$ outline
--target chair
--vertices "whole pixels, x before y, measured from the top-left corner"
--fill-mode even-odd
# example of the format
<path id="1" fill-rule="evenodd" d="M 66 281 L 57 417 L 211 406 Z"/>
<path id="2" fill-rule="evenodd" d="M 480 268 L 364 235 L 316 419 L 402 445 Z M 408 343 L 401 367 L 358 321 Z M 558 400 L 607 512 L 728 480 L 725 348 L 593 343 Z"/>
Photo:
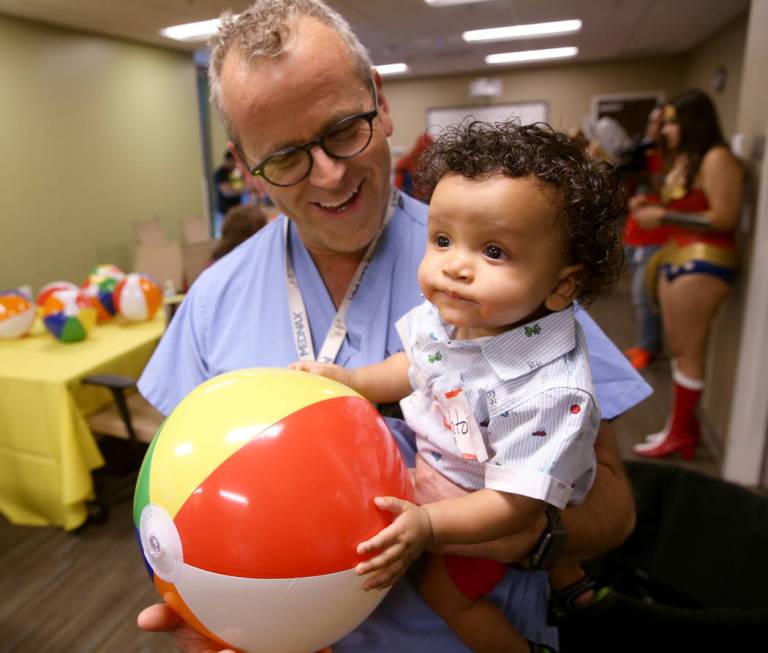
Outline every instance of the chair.
<path id="1" fill-rule="evenodd" d="M 117 375 L 91 375 L 83 379 L 83 384 L 100 386 L 109 389 L 113 395 L 114 403 L 87 418 L 90 429 L 96 434 L 127 440 L 135 444 L 141 443 L 150 444 L 164 418 L 162 414 L 158 411 L 137 392 L 128 393 L 135 390 L 135 382 L 128 377 Z"/>
<path id="2" fill-rule="evenodd" d="M 99 447 L 105 460 L 105 466 L 93 471 L 95 498 L 87 503 L 88 516 L 85 524 L 102 524 L 108 519 L 110 506 L 132 498 L 138 473 L 148 446 L 162 424 L 164 417 L 136 392 L 134 379 L 119 375 L 92 375 L 82 379 L 83 384 L 106 388 L 112 393 L 114 401 L 104 408 L 86 417 L 89 427 L 97 439 Z"/>
<path id="3" fill-rule="evenodd" d="M 637 526 L 625 543 L 595 560 L 584 563 L 587 573 L 614 588 L 605 598 L 584 608 L 573 610 L 559 625 L 561 653 L 587 651 L 620 651 L 624 653 L 685 650 L 691 651 L 750 650 L 768 633 L 768 566 L 763 562 L 768 539 L 768 498 L 727 482 L 693 471 L 667 464 L 629 461 L 626 465 L 636 499 Z"/>

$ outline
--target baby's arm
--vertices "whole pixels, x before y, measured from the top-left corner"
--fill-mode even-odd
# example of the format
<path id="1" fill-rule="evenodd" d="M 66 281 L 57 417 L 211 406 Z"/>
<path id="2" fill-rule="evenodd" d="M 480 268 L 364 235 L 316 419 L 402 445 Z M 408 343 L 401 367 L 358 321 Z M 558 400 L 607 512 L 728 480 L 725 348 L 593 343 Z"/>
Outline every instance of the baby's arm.
<path id="1" fill-rule="evenodd" d="M 410 394 L 412 390 L 408 377 L 409 360 L 404 352 L 400 352 L 375 365 L 352 369 L 333 364 L 307 361 L 300 361 L 291 364 L 291 368 L 310 372 L 333 379 L 350 387 L 358 392 L 374 403 L 388 403 L 398 401 Z"/>
<path id="2" fill-rule="evenodd" d="M 451 544 L 472 544 L 487 541 L 525 529 L 535 522 L 544 510 L 544 502 L 518 495 L 487 489 L 483 489 L 463 496 L 439 501 L 421 506 L 393 497 L 378 497 L 374 500 L 378 508 L 392 512 L 396 517 L 392 523 L 372 538 L 357 546 L 359 555 L 379 551 L 374 557 L 357 565 L 356 572 L 360 575 L 377 572 L 367 579 L 363 586 L 366 590 L 393 585 L 412 561 L 425 549 Z"/>

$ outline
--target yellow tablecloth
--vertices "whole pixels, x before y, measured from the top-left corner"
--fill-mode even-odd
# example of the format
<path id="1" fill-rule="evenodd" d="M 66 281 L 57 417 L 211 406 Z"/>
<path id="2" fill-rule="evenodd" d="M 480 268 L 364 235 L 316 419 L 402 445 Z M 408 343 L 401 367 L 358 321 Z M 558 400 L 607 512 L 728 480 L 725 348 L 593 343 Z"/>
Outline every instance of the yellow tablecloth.
<path id="1" fill-rule="evenodd" d="M 21 339 L 0 340 L 0 509 L 12 522 L 27 525 L 59 525 L 72 530 L 86 519 L 85 501 L 93 497 L 93 485 L 90 471 L 105 463 L 84 418 L 112 399 L 110 393 L 102 388 L 81 385 L 82 377 L 96 373 L 124 374 L 137 379 L 163 333 L 165 319 L 161 310 L 153 321 L 142 323 L 115 322 L 96 326 L 85 340 L 79 343 L 59 343 L 37 323 L 31 334 Z"/>

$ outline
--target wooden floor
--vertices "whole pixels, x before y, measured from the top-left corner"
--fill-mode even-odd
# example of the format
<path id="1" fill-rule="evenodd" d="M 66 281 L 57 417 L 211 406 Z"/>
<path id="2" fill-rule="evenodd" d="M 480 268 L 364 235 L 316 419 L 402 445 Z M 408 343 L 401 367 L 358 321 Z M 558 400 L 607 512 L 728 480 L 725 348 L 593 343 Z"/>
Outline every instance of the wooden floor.
<path id="1" fill-rule="evenodd" d="M 113 506 L 109 521 L 101 526 L 89 525 L 80 533 L 67 533 L 55 528 L 36 528 L 13 526 L 0 516 L 0 653 L 139 653 L 170 652 L 176 650 L 168 637 L 144 634 L 135 625 L 135 617 L 142 607 L 157 600 L 140 557 L 133 529 L 130 502 Z M 646 434 L 662 428 L 668 404 L 669 381 L 667 361 L 657 361 L 644 375 L 658 392 L 614 423 L 622 453 L 627 459 L 632 457 L 631 446 Z M 633 344 L 634 324 L 625 281 L 611 299 L 593 307 L 591 313 L 621 349 Z M 716 475 L 719 465 L 701 446 L 695 461 L 681 464 Z"/>

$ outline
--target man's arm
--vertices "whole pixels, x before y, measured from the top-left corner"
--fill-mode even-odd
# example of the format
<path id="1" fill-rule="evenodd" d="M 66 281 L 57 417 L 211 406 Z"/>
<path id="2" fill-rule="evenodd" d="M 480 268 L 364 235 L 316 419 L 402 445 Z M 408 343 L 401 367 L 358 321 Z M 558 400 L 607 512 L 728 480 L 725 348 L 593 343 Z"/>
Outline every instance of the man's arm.
<path id="1" fill-rule="evenodd" d="M 583 503 L 577 506 L 568 507 L 563 513 L 563 520 L 568 536 L 560 556 L 582 559 L 595 557 L 620 545 L 633 531 L 635 524 L 635 507 L 630 484 L 621 461 L 613 428 L 609 422 L 602 420 L 595 444 L 595 451 L 597 462 L 597 472 L 592 486 Z"/>

